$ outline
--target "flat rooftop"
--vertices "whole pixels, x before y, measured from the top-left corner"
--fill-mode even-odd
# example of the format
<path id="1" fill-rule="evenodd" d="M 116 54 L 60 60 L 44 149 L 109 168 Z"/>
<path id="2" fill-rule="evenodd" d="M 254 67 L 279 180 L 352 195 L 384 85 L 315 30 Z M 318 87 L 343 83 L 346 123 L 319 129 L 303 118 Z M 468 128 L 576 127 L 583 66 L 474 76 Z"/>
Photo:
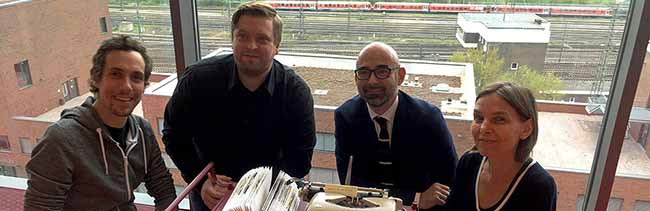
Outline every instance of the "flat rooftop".
<path id="1" fill-rule="evenodd" d="M 71 108 L 76 106 L 80 106 L 86 99 L 88 96 L 92 96 L 92 92 L 88 92 L 84 94 L 74 98 L 68 101 L 64 104 L 49 110 L 35 117 L 19 117 L 17 118 L 46 122 L 55 122 L 60 119 L 61 113 L 64 109 Z M 136 107 L 134 108 L 133 113 L 139 116 L 143 116 L 142 102 L 140 101 Z M 150 84 L 154 85 L 157 83 L 152 83 Z"/>
<path id="2" fill-rule="evenodd" d="M 539 20 L 543 23 L 549 22 L 544 19 L 534 14 L 530 13 L 459 13 L 459 16 L 462 16 L 465 20 L 473 22 L 480 22 L 489 29 L 535 29 L 543 30 L 544 28 L 542 25 L 535 23 L 535 20 Z"/>
<path id="3" fill-rule="evenodd" d="M 539 128 L 538 141 L 533 152 L 533 157 L 542 165 L 546 168 L 560 170 L 580 172 L 585 173 L 590 171 L 596 149 L 598 134 L 601 127 L 602 116 L 592 116 L 576 114 L 544 112 L 539 112 Z M 630 139 L 625 139 L 621 152 L 617 169 L 617 176 L 629 176 L 650 179 L 650 160 L 641 145 Z"/>
<path id="4" fill-rule="evenodd" d="M 407 75 L 400 89 L 411 95 L 416 96 L 441 108 L 446 115 L 465 117 L 471 116 L 473 108 L 466 105 L 473 105 L 475 96 L 472 64 L 441 62 L 432 62 L 412 60 L 402 60 L 401 65 L 406 68 Z M 284 53 L 275 57 L 275 59 L 288 66 L 292 67 L 308 84 L 311 89 L 315 105 L 335 108 L 357 94 L 353 70 L 356 65 L 356 57 L 310 54 L 300 54 Z M 171 96 L 177 83 L 176 76 L 174 75 L 160 82 L 158 86 L 152 86 L 145 91 L 145 95 Z M 211 55 L 231 52 L 221 49 Z M 451 102 L 447 103 L 450 98 Z"/>
<path id="5" fill-rule="evenodd" d="M 465 33 L 478 33 L 482 38 L 488 42 L 509 43 L 548 43 L 550 40 L 550 22 L 534 14 L 526 13 L 458 13 L 457 24 Z"/>
<path id="6" fill-rule="evenodd" d="M 331 106 L 337 107 L 349 99 L 358 94 L 354 79 L 354 73 L 350 70 L 341 70 L 306 67 L 295 67 L 294 69 L 299 75 L 305 79 L 312 90 L 314 100 L 316 105 Z M 446 83 L 451 87 L 460 88 L 461 84 L 460 77 L 451 76 L 429 75 L 416 75 L 408 74 L 406 81 L 415 82 L 417 77 L 417 82 L 421 83 L 421 87 L 409 86 L 401 86 L 400 89 L 411 95 L 416 96 L 439 107 L 441 106 L 441 102 L 448 99 L 459 100 L 463 93 L 433 93 L 429 87 L 434 86 L 440 83 Z M 319 90 L 325 90 L 328 94 L 317 94 Z"/>

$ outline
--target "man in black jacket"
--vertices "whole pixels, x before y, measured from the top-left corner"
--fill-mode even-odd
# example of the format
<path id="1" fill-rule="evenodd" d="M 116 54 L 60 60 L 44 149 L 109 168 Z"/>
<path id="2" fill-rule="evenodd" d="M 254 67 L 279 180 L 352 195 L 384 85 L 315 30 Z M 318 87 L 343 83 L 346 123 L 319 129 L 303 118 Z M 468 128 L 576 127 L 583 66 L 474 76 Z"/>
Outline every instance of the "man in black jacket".
<path id="1" fill-rule="evenodd" d="M 304 177 L 311 169 L 311 158 L 315 141 L 315 131 L 313 109 L 313 100 L 307 84 L 291 69 L 272 58 L 278 53 L 282 31 L 282 22 L 274 9 L 263 3 L 252 2 L 244 4 L 233 14 L 232 25 L 233 54 L 216 56 L 202 61 L 187 68 L 186 72 L 180 79 L 175 91 L 166 108 L 163 138 L 168 153 L 181 172 L 185 181 L 190 182 L 208 162 L 214 162 L 216 176 L 211 176 L 197 189 L 190 194 L 191 207 L 195 210 L 203 210 L 213 207 L 222 197 L 228 187 L 233 185 L 244 173 L 253 168 L 261 166 L 271 166 L 279 168 L 294 177 Z"/>
<path id="2" fill-rule="evenodd" d="M 340 181 L 350 180 L 352 185 L 390 189 L 389 194 L 402 199 L 405 205 L 409 205 L 418 198 L 415 193 L 422 192 L 419 201 L 422 209 L 441 210 L 449 193 L 448 185 L 452 184 L 457 157 L 450 133 L 440 110 L 431 104 L 399 90 L 398 86 L 403 82 L 406 72 L 405 68 L 400 65 L 397 53 L 393 48 L 383 43 L 374 42 L 368 45 L 360 52 L 356 65 L 355 80 L 359 94 L 346 102 L 335 110 L 336 163 Z M 350 178 L 346 178 L 350 156 L 353 156 L 352 170 Z"/>

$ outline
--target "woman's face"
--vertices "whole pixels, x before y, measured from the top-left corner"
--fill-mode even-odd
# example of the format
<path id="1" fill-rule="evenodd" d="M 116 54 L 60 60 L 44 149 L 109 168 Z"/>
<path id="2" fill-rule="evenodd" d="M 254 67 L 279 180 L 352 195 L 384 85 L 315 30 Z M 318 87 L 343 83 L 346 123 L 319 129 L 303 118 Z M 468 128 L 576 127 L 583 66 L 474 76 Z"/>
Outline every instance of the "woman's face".
<path id="1" fill-rule="evenodd" d="M 491 94 L 481 97 L 476 101 L 474 113 L 474 119 L 471 128 L 475 144 L 481 155 L 494 158 L 498 157 L 514 159 L 516 149 L 520 141 L 524 140 L 532 133 L 532 119 L 524 120 L 522 116 L 511 106 L 503 99 L 499 96 L 495 94 Z"/>

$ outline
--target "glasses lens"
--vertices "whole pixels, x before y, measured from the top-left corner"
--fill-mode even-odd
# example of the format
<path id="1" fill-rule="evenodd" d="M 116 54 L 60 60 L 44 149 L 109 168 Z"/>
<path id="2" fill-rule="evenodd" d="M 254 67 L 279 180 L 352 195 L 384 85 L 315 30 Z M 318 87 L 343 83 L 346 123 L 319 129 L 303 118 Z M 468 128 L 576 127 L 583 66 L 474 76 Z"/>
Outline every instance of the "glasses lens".
<path id="1" fill-rule="evenodd" d="M 386 68 L 379 68 L 375 70 L 375 74 L 377 78 L 382 79 L 388 78 L 390 75 L 390 69 Z"/>
<path id="2" fill-rule="evenodd" d="M 368 79 L 371 73 L 370 71 L 366 70 L 357 70 L 356 73 L 357 78 L 363 80 L 364 80 Z"/>

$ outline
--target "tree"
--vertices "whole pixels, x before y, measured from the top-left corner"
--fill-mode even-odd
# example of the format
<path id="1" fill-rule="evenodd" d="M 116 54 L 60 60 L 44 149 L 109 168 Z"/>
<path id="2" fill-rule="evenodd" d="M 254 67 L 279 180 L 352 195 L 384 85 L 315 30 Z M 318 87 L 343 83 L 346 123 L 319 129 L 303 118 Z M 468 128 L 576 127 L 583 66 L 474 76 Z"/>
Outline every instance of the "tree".
<path id="1" fill-rule="evenodd" d="M 501 77 L 501 81 L 508 81 L 520 85 L 524 86 L 530 89 L 533 93 L 537 99 L 543 99 L 550 100 L 562 96 L 556 91 L 563 89 L 563 85 L 561 81 L 556 76 L 551 73 L 541 73 L 525 65 L 519 67 L 519 69 L 515 71 L 509 71 Z"/>
<path id="2" fill-rule="evenodd" d="M 520 66 L 518 70 L 504 70 L 503 66 L 504 60 L 498 56 L 499 48 L 489 48 L 487 54 L 478 49 L 470 49 L 465 52 L 455 52 L 449 60 L 453 62 L 464 62 L 473 64 L 476 92 L 483 90 L 488 85 L 500 81 L 506 81 L 527 87 L 532 91 L 537 99 L 545 99 L 550 100 L 561 95 L 556 91 L 563 89 L 563 84 L 556 76 L 551 73 L 541 73 L 525 65 Z"/>
<path id="3" fill-rule="evenodd" d="M 502 74 L 502 68 L 505 61 L 498 56 L 498 48 L 491 48 L 486 54 L 482 51 L 473 47 L 465 52 L 458 52 L 454 53 L 450 59 L 451 62 L 461 62 L 472 63 L 473 65 L 474 74 L 476 91 L 478 92 L 491 83 L 498 81 L 498 77 Z"/>

